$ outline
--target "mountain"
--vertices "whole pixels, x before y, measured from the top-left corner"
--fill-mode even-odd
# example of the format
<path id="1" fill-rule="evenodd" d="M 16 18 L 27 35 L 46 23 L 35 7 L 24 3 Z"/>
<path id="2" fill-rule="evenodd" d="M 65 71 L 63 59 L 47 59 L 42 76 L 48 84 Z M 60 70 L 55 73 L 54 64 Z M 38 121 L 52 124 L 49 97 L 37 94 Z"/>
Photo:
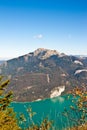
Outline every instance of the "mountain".
<path id="1" fill-rule="evenodd" d="M 0 65 L 6 61 L 4 60 L 0 60 Z"/>
<path id="2" fill-rule="evenodd" d="M 17 101 L 31 101 L 43 99 L 45 98 L 58 96 L 62 94 L 65 94 L 70 90 L 77 86 L 81 87 L 83 86 L 87 86 L 87 58 L 82 58 L 73 56 L 69 56 L 63 53 L 59 53 L 59 52 L 55 50 L 51 50 L 42 48 L 40 48 L 36 50 L 35 51 L 11 60 L 9 60 L 0 65 L 0 71 L 1 75 L 4 75 L 11 79 L 11 83 L 10 83 L 8 88 L 7 91 L 9 90 L 13 90 L 14 92 L 14 100 Z"/>

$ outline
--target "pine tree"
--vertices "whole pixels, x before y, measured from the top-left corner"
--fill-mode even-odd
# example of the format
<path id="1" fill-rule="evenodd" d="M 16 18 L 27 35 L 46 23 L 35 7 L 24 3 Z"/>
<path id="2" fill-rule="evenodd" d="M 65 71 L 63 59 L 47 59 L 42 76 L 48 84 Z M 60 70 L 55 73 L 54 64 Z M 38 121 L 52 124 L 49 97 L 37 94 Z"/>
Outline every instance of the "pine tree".
<path id="1" fill-rule="evenodd" d="M 14 113 L 13 108 L 9 107 L 9 106 L 12 101 L 12 95 L 13 95 L 11 91 L 6 94 L 5 91 L 6 88 L 9 83 L 9 80 L 7 80 L 3 81 L 3 77 L 1 75 L 0 78 L 0 130 L 20 130 L 22 129 L 18 126 L 18 122 L 16 118 L 15 111 Z"/>

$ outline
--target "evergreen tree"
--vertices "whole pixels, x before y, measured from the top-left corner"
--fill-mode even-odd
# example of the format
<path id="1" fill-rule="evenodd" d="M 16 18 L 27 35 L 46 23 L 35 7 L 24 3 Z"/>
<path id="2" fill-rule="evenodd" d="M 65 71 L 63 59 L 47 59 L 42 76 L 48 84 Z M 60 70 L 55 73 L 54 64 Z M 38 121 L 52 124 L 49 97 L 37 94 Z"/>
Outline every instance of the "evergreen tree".
<path id="1" fill-rule="evenodd" d="M 18 124 L 15 113 L 14 112 L 12 108 L 10 107 L 9 106 L 12 100 L 12 95 L 13 95 L 11 91 L 6 94 L 5 93 L 6 86 L 9 84 L 9 80 L 7 80 L 3 81 L 3 77 L 1 75 L 0 77 L 0 130 L 21 130 L 21 129 L 18 125 Z"/>

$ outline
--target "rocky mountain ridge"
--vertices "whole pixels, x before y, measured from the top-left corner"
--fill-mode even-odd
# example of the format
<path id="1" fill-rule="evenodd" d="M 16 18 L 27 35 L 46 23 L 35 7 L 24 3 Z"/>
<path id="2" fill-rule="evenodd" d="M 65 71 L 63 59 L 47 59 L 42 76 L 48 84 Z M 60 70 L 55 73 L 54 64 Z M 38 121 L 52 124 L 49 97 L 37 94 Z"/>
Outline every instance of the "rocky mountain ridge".
<path id="1" fill-rule="evenodd" d="M 8 90 L 10 89 L 14 91 L 14 100 L 17 101 L 31 101 L 56 96 L 58 95 L 67 93 L 70 90 L 77 86 L 81 87 L 82 86 L 87 86 L 87 58 L 82 58 L 73 56 L 69 56 L 63 53 L 59 53 L 59 52 L 55 50 L 51 50 L 42 48 L 40 48 L 36 50 L 35 51 L 11 60 L 6 61 L 2 64 L 0 66 L 0 74 L 8 76 L 11 80 L 11 82 L 8 88 Z"/>

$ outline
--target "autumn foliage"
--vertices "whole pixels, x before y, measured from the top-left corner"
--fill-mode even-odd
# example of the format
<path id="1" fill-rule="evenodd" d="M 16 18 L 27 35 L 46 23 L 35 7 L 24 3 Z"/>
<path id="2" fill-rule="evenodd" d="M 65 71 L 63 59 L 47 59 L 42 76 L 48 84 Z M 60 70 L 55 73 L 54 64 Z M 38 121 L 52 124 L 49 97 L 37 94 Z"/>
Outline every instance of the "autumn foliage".
<path id="1" fill-rule="evenodd" d="M 70 112 L 66 112 L 66 114 L 70 121 L 73 122 L 74 126 L 73 124 L 72 128 L 68 128 L 68 130 L 87 130 L 87 94 L 86 87 L 81 87 L 83 88 L 76 87 L 76 88 L 72 90 L 69 94 L 72 94 L 73 96 L 73 100 L 72 101 L 73 105 L 71 106 L 70 107 L 71 111 Z M 75 113 L 77 117 L 78 118 L 74 118 L 70 113 Z"/>

